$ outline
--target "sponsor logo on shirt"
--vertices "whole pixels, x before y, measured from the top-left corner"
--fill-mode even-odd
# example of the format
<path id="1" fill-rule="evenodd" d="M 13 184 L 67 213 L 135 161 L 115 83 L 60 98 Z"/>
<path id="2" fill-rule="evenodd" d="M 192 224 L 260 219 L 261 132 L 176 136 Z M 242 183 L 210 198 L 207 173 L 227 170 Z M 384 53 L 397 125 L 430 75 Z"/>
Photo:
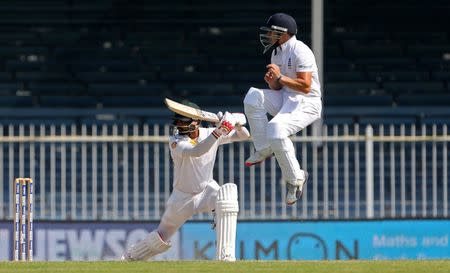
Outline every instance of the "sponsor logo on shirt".
<path id="1" fill-rule="evenodd" d="M 305 65 L 307 66 L 303 65 L 298 65 L 298 69 L 301 70 L 313 70 L 313 66 L 311 65 Z"/>

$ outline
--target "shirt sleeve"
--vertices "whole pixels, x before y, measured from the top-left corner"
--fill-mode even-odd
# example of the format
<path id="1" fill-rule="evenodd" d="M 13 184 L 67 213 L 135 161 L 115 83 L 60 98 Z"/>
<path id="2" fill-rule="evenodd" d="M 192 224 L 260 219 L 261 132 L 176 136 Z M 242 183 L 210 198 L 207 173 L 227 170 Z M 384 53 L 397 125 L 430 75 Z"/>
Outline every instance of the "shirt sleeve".
<path id="1" fill-rule="evenodd" d="M 179 141 L 174 141 L 169 143 L 170 145 L 170 149 L 171 149 L 174 156 L 180 156 L 199 157 L 208 152 L 216 142 L 218 140 L 211 133 L 208 137 L 194 146 L 190 142 L 185 140 Z"/>
<path id="2" fill-rule="evenodd" d="M 249 139 L 250 135 L 249 131 L 245 128 L 247 127 L 242 127 L 242 129 L 238 131 L 234 130 L 228 135 L 226 136 L 222 136 L 219 140 L 219 145 L 221 145 L 239 141 L 244 141 L 248 139 Z"/>
<path id="3" fill-rule="evenodd" d="M 303 50 L 298 49 L 296 52 L 295 63 L 296 61 L 296 72 L 313 72 L 315 69 L 315 59 L 313 54 L 311 50 Z"/>

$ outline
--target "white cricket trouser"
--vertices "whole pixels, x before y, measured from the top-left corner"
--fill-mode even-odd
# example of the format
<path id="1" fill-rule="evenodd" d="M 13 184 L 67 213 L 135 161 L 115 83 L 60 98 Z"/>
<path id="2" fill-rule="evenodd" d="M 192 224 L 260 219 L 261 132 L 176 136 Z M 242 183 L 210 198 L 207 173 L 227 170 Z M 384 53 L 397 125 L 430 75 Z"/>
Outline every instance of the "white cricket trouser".
<path id="1" fill-rule="evenodd" d="M 308 97 L 301 94 L 283 90 L 260 89 L 252 87 L 248 91 L 245 97 L 244 102 L 245 111 L 249 124 L 255 148 L 258 151 L 271 147 L 281 168 L 284 179 L 288 181 L 304 180 L 304 174 L 295 155 L 295 150 L 292 142 L 288 137 L 300 131 L 319 118 L 321 115 L 322 102 L 320 97 Z M 274 117 L 268 122 L 267 113 Z"/>
<path id="2" fill-rule="evenodd" d="M 166 204 L 166 209 L 163 215 L 158 228 L 158 232 L 160 233 L 164 241 L 166 241 L 188 220 L 195 214 L 206 212 L 210 212 L 215 209 L 218 191 L 220 187 L 216 181 L 212 180 L 203 191 L 197 194 L 190 194 L 174 189 L 169 198 Z"/>

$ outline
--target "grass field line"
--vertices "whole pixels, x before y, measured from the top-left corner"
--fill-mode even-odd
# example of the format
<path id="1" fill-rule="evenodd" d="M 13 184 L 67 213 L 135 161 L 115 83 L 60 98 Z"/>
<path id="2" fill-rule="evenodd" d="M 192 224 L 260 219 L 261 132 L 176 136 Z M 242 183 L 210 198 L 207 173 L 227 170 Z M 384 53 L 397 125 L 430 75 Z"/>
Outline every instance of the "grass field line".
<path id="1" fill-rule="evenodd" d="M 417 273 L 419 272 L 446 273 L 450 272 L 450 260 L 399 260 L 377 261 L 353 260 L 351 261 L 238 261 L 233 263 L 212 261 L 168 261 L 146 262 L 48 262 L 0 262 L 0 273 L 13 272 L 64 272 L 68 273 L 83 272 L 130 272 L 137 273 L 141 272 L 158 273 L 199 272 L 230 273 L 275 272 L 279 273 L 298 272 L 313 273 L 311 272 L 328 273 L 355 272 L 365 273 L 368 272 L 372 273 L 379 272 Z"/>

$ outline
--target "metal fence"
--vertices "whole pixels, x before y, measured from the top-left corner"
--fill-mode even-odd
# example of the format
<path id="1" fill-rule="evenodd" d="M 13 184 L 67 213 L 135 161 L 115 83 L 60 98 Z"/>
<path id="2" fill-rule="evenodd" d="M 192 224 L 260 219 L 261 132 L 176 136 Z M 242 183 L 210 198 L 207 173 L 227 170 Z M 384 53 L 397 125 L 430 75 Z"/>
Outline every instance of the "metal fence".
<path id="1" fill-rule="evenodd" d="M 343 125 L 324 126 L 322 136 L 313 136 L 306 130 L 293 138 L 302 167 L 310 172 L 310 177 L 304 196 L 295 206 L 286 207 L 284 197 L 285 189 L 276 161 L 273 157 L 258 166 L 248 168 L 244 166 L 244 159 L 254 150 L 250 142 L 220 146 L 213 177 L 220 183 L 233 182 L 237 184 L 239 189 L 240 219 L 307 219 L 392 218 L 411 217 L 415 218 L 448 217 L 448 158 L 448 145 L 449 139 L 447 125 L 423 125 L 418 128 L 414 125 L 379 125 L 375 126 Z M 78 125 L 4 125 L 0 127 L 0 219 L 13 219 L 13 181 L 15 177 L 32 177 L 36 183 L 35 219 L 69 220 L 156 220 L 160 218 L 172 186 L 172 166 L 167 143 L 169 132 L 169 126 L 128 124 Z M 200 214 L 193 219 L 204 219 L 208 214 Z"/>

